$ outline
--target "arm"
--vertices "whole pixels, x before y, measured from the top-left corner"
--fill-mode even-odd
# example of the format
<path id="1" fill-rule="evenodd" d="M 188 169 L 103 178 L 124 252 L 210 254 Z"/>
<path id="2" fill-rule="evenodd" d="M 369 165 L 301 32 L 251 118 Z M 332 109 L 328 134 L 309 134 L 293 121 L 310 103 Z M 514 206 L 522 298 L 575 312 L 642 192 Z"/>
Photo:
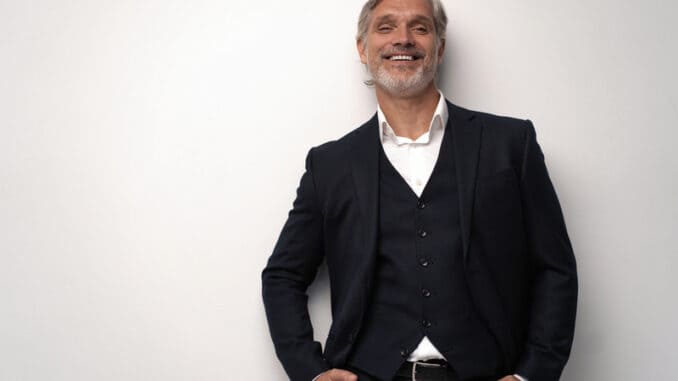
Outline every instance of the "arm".
<path id="1" fill-rule="evenodd" d="M 576 265 L 572 248 L 567 233 L 559 203 L 545 166 L 542 152 L 536 140 L 533 124 L 528 121 L 525 140 L 523 162 L 521 170 L 520 183 L 526 228 L 526 233 L 532 271 L 532 292 L 526 343 L 515 372 L 529 380 L 550 381 L 558 380 L 569 356 L 573 338 L 577 300 L 577 282 Z"/>
<path id="2" fill-rule="evenodd" d="M 316 194 L 312 166 L 312 148 L 306 158 L 306 172 L 302 175 L 294 203 L 267 264 L 262 273 L 262 293 L 270 331 L 275 347 L 277 355 L 291 380 L 296 381 L 308 381 L 330 368 L 323 358 L 320 343 L 313 341 L 313 330 L 308 312 L 306 289 L 315 277 L 317 269 L 323 258 L 323 221 Z"/>

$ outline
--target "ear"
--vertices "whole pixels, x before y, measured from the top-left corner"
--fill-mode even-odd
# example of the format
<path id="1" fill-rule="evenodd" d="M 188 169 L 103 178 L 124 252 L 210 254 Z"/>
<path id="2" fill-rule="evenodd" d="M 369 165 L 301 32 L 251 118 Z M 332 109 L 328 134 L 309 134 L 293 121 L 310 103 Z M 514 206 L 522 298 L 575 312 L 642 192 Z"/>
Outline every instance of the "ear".
<path id="1" fill-rule="evenodd" d="M 438 64 L 441 64 L 443 61 L 446 40 L 444 38 L 440 40 L 440 45 L 438 49 Z"/>
<path id="2" fill-rule="evenodd" d="M 360 59 L 363 64 L 367 64 L 366 44 L 361 39 L 357 39 L 356 41 L 356 45 L 360 58 Z"/>

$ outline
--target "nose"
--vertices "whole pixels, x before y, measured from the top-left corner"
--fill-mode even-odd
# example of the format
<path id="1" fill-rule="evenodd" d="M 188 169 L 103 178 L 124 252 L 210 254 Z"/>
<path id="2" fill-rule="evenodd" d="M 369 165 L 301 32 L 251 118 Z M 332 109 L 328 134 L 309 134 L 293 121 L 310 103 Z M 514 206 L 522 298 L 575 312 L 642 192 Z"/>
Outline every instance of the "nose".
<path id="1" fill-rule="evenodd" d="M 399 27 L 396 31 L 394 38 L 393 45 L 396 46 L 406 47 L 410 47 L 414 45 L 414 41 L 413 37 L 412 32 L 409 27 Z"/>

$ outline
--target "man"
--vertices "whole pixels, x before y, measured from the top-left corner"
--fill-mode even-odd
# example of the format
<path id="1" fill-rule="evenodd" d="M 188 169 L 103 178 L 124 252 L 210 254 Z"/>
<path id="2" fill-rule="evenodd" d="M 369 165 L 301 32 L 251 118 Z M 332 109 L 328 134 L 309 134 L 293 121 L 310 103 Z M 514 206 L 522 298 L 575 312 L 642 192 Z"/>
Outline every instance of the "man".
<path id="1" fill-rule="evenodd" d="M 357 49 L 372 76 L 379 108 L 372 119 L 340 139 L 311 149 L 292 209 L 262 276 L 264 299 L 270 330 L 278 356 L 292 381 L 407 380 L 518 380 L 541 381 L 558 380 L 568 358 L 573 336 L 577 294 L 576 265 L 559 204 L 546 169 L 531 122 L 467 110 L 446 101 L 434 83 L 438 64 L 442 63 L 447 19 L 439 0 L 370 0 L 365 4 L 359 20 Z M 324 352 L 315 340 L 308 313 L 306 291 L 323 259 L 328 263 L 333 319 Z"/>

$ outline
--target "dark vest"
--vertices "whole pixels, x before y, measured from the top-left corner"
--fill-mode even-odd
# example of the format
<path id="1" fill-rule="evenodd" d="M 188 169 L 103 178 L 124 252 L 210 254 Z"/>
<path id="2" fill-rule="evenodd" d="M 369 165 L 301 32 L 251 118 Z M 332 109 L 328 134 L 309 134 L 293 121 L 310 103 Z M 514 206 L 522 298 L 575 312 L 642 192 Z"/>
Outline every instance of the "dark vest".
<path id="1" fill-rule="evenodd" d="M 348 363 L 383 380 L 391 380 L 400 366 L 426 335 L 462 378 L 469 378 L 495 375 L 502 366 L 500 350 L 493 336 L 475 313 L 465 277 L 460 230 L 459 207 L 451 132 L 447 129 L 444 134 L 439 156 L 432 174 L 420 198 L 412 190 L 380 149 L 379 182 L 379 247 L 371 298 L 360 333 Z"/>

